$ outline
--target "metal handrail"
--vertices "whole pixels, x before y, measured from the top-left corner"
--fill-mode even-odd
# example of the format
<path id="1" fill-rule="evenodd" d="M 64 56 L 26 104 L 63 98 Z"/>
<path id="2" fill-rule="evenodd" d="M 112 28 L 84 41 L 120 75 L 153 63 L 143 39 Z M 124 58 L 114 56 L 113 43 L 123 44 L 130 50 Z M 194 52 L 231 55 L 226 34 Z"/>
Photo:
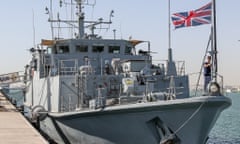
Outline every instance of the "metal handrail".
<path id="1" fill-rule="evenodd" d="M 76 59 L 69 59 L 65 60 L 59 60 L 58 63 L 58 69 L 59 75 L 64 75 L 62 76 L 67 75 L 75 75 L 78 71 L 78 60 Z M 66 63 L 70 63 L 74 66 L 66 66 Z"/>
<path id="2" fill-rule="evenodd" d="M 198 94 L 198 92 L 202 93 L 203 91 L 203 83 L 201 86 L 200 82 L 204 83 L 203 80 L 203 77 L 202 72 L 195 72 L 197 73 L 192 73 L 188 74 L 190 80 L 192 76 L 196 75 L 196 77 L 200 78 L 196 80 L 198 81 L 195 82 L 195 84 L 191 84 L 190 82 L 190 87 L 193 87 L 194 89 L 194 90 L 192 89 L 194 93 L 193 97 L 194 96 L 196 97 Z M 220 85 L 220 89 L 223 94 L 224 90 L 224 83 L 223 76 L 219 74 L 217 74 L 217 77 L 219 80 L 218 84 Z M 202 80 L 199 79 L 201 79 L 202 77 Z"/>
<path id="3" fill-rule="evenodd" d="M 176 68 L 177 74 L 178 75 L 182 76 L 186 74 L 185 71 L 185 61 L 181 60 L 177 61 L 175 61 Z M 154 62 L 158 65 L 161 66 L 165 66 L 163 67 L 166 71 L 167 67 L 167 64 L 168 60 L 151 60 Z"/>

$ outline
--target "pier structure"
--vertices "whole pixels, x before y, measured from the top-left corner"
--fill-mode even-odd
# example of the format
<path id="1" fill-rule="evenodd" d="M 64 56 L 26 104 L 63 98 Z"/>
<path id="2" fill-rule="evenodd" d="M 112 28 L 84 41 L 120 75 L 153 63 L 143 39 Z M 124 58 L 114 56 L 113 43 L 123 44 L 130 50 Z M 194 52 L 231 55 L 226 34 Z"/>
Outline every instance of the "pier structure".
<path id="1" fill-rule="evenodd" d="M 48 144 L 48 143 L 41 135 L 24 117 L 9 101 L 0 91 L 0 143 L 3 144 Z"/>

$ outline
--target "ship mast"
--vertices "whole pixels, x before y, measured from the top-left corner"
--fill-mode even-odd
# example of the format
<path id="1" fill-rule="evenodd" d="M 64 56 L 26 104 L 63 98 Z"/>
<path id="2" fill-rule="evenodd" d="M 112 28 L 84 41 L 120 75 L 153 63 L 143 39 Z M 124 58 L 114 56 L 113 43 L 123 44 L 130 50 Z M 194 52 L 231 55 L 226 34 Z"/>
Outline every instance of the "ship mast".
<path id="1" fill-rule="evenodd" d="M 84 12 L 82 10 L 82 0 L 75 0 L 78 6 L 79 10 L 78 18 L 79 30 L 79 37 L 81 40 L 84 36 Z"/>
<path id="2" fill-rule="evenodd" d="M 64 19 L 60 19 L 60 15 L 61 14 L 57 13 L 57 19 L 55 19 L 53 18 L 52 5 L 52 0 L 50 2 L 50 11 L 46 6 L 46 14 L 49 14 L 49 20 L 48 20 L 51 24 L 52 36 L 54 39 L 54 30 L 56 27 L 59 31 L 62 28 L 78 28 L 78 34 L 76 38 L 80 39 L 91 38 L 101 38 L 94 34 L 94 30 L 95 30 L 97 25 L 108 25 L 112 24 L 112 20 L 111 19 L 113 16 L 114 11 L 113 10 L 110 12 L 109 19 L 108 21 L 103 21 L 103 18 L 100 18 L 96 21 L 85 21 L 85 14 L 83 10 L 83 5 L 93 6 L 96 4 L 96 0 L 94 0 L 94 3 L 89 3 L 89 1 L 83 0 L 74 0 L 75 2 L 72 0 L 71 1 L 70 3 L 64 2 L 65 5 L 72 5 L 70 6 L 76 5 L 77 11 L 77 20 L 69 19 L 71 20 L 67 19 L 63 20 Z M 85 32 L 85 28 L 90 28 L 91 32 L 91 35 L 87 35 Z M 69 25 L 69 27 L 67 26 L 62 27 L 61 28 L 60 23 L 63 23 Z M 111 27 L 105 27 L 99 26 L 101 27 L 97 29 L 105 29 L 107 30 Z M 62 0 L 60 2 L 60 7 L 62 7 Z M 53 23 L 57 23 L 57 26 L 54 26 Z M 56 37 L 59 38 L 59 37 L 60 36 Z"/>

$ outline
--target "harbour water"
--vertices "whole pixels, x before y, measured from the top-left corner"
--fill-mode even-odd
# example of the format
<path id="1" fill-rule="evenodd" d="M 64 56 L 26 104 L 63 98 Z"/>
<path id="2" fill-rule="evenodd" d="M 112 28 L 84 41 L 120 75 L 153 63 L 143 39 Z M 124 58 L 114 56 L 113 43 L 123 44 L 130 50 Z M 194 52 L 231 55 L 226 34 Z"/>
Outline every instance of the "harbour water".
<path id="1" fill-rule="evenodd" d="M 232 106 L 229 107 L 229 108 L 222 112 L 222 113 L 216 123 L 210 134 L 210 137 L 207 144 L 240 144 L 240 102 L 240 93 L 230 93 L 226 96 L 229 96 L 232 100 Z"/>
<path id="2" fill-rule="evenodd" d="M 207 144 L 240 144 L 240 103 L 239 105 L 240 99 L 240 93 L 228 93 L 230 94 L 226 95 L 232 99 L 232 106 L 225 110 L 220 116 L 220 117 L 212 130 L 209 136 L 209 140 L 208 140 Z M 22 91 L 16 90 L 12 90 L 14 91 L 10 91 L 10 95 L 9 96 L 16 100 L 18 102 L 17 105 L 20 105 L 20 103 L 23 103 L 23 95 Z"/>
<path id="3" fill-rule="evenodd" d="M 8 95 L 9 99 L 13 102 L 15 101 L 16 102 L 16 106 L 18 107 L 22 105 L 23 105 L 24 99 L 23 95 L 23 91 L 19 89 L 12 89 L 8 90 L 2 90 L 4 94 Z"/>

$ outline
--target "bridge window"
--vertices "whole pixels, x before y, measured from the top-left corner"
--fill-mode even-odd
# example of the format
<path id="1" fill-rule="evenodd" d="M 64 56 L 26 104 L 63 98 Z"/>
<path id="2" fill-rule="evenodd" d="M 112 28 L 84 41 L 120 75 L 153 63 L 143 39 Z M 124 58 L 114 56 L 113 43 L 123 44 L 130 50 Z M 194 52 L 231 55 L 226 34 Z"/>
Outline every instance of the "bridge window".
<path id="1" fill-rule="evenodd" d="M 69 53 L 69 47 L 67 46 L 59 46 L 59 50 L 58 53 Z"/>
<path id="2" fill-rule="evenodd" d="M 52 54 L 53 52 L 52 48 L 53 49 L 54 48 L 50 47 L 47 47 L 47 54 Z"/>
<path id="3" fill-rule="evenodd" d="M 132 47 L 128 46 L 126 46 L 125 49 L 125 54 L 132 54 Z"/>
<path id="4" fill-rule="evenodd" d="M 120 52 L 120 46 L 112 46 L 114 45 L 108 47 L 108 52 L 110 53 L 119 54 Z"/>
<path id="5" fill-rule="evenodd" d="M 104 50 L 104 45 L 93 45 L 92 48 L 92 52 L 103 52 Z"/>
<path id="6" fill-rule="evenodd" d="M 88 45 L 77 45 L 76 48 L 76 52 L 88 52 Z"/>

